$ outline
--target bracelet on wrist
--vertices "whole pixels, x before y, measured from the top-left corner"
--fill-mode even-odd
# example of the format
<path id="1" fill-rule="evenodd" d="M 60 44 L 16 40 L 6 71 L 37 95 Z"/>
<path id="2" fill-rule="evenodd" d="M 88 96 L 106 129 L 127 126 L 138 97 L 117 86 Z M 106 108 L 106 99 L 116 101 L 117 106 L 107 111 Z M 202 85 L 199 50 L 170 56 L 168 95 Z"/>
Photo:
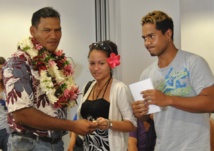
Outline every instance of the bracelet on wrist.
<path id="1" fill-rule="evenodd" d="M 108 124 L 108 129 L 111 128 L 112 128 L 113 124 L 111 120 L 107 119 L 106 120 Z"/>
<path id="2" fill-rule="evenodd" d="M 112 128 L 113 126 L 112 120 L 111 122 L 109 119 L 109 128 Z"/>

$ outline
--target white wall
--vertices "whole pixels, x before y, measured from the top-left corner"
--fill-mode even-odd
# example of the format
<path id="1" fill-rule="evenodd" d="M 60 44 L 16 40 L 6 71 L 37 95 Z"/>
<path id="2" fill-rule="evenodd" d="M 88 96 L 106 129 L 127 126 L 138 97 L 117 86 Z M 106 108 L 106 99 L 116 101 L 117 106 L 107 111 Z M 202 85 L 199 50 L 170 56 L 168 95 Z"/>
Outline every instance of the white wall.
<path id="1" fill-rule="evenodd" d="M 212 0 L 181 0 L 181 48 L 184 50 L 191 51 L 189 52 L 195 53 L 203 57 L 208 63 L 213 73 L 214 73 L 214 60 L 213 62 L 214 56 L 214 5 L 214 1 Z M 212 113 L 212 117 L 214 118 L 214 113 Z"/>
<path id="2" fill-rule="evenodd" d="M 213 73 L 214 73 L 214 60 L 213 62 L 214 56 L 214 5 L 214 1 L 212 0 L 181 0 L 181 48 L 188 51 L 198 54 L 205 58 L 210 66 Z"/>
<path id="3" fill-rule="evenodd" d="M 75 79 L 81 89 L 88 80 L 92 79 L 88 70 L 87 62 L 87 58 L 88 48 L 89 44 L 95 41 L 95 17 L 94 1 L 90 0 L 48 0 L 38 1 L 20 0 L 16 1 L 12 0 L 0 0 L 0 11 L 1 9 L 0 18 L 0 44 L 1 48 L 0 51 L 0 55 L 6 58 L 16 51 L 17 42 L 22 38 L 29 35 L 29 28 L 31 24 L 31 17 L 34 12 L 39 9 L 46 6 L 51 6 L 57 10 L 58 10 L 61 15 L 62 37 L 61 42 L 59 48 L 64 50 L 67 55 L 68 56 L 73 58 L 76 64 L 76 68 Z M 69 114 L 69 118 L 72 118 L 73 112 L 75 112 L 77 108 L 73 108 Z M 68 140 L 68 136 L 64 137 L 65 143 L 65 149 L 66 151 Z"/>
<path id="4" fill-rule="evenodd" d="M 149 12 L 155 10 L 161 10 L 167 13 L 173 18 L 174 22 L 174 38 L 175 44 L 179 49 L 180 47 L 180 13 L 179 0 L 163 0 L 159 1 L 155 0 L 114 0 L 110 0 L 110 5 L 115 9 L 110 12 L 115 12 L 115 14 L 111 15 L 110 18 L 114 23 L 111 23 L 111 37 L 118 45 L 120 50 L 121 56 L 120 79 L 128 84 L 138 81 L 141 73 L 147 66 L 153 62 L 157 58 L 152 58 L 144 47 L 144 43 L 141 37 L 141 18 Z"/>

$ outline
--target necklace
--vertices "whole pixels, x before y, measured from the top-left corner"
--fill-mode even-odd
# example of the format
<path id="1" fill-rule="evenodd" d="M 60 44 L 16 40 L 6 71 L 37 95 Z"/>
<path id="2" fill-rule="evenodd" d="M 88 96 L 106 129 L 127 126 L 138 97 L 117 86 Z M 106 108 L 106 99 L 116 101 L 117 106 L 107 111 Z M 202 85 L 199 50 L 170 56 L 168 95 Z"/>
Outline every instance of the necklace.
<path id="1" fill-rule="evenodd" d="M 104 87 L 105 87 L 105 89 L 104 94 L 110 81 L 112 77 L 111 75 L 110 77 L 102 87 L 99 91 L 95 99 L 94 94 L 97 84 L 95 84 L 93 91 L 93 100 L 97 100 L 100 94 Z"/>
<path id="2" fill-rule="evenodd" d="M 72 107 L 76 105 L 76 100 L 78 97 L 79 93 L 79 89 L 77 85 L 75 83 L 73 79 L 73 75 L 74 71 L 72 65 L 65 55 L 62 50 L 58 50 L 58 49 L 53 52 L 48 51 L 45 47 L 43 47 L 37 42 L 35 38 L 31 37 L 27 37 L 20 41 L 19 40 L 18 46 L 19 44 L 19 49 L 27 54 L 26 58 L 30 58 L 34 70 L 38 71 L 39 75 L 39 83 L 40 81 L 39 88 L 40 88 L 42 93 L 46 94 L 51 104 L 56 108 L 68 107 L 68 106 Z"/>

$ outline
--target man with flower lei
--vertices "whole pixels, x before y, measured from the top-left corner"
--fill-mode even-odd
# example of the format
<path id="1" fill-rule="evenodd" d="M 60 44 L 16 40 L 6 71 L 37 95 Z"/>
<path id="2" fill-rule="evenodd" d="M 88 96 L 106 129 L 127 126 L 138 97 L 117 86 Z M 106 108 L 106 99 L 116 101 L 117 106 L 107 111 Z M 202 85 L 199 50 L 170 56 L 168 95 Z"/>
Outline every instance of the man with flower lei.
<path id="1" fill-rule="evenodd" d="M 18 44 L 18 49 L 16 53 L 12 55 L 12 57 L 8 59 L 3 71 L 6 96 L 7 98 L 7 105 L 9 114 L 8 117 L 8 121 L 12 131 L 8 141 L 9 150 L 17 150 L 32 149 L 33 151 L 50 150 L 53 148 L 58 151 L 64 151 L 62 137 L 64 135 L 69 131 L 73 131 L 79 134 L 84 135 L 95 130 L 97 123 L 84 120 L 79 120 L 75 121 L 67 120 L 67 107 L 72 107 L 76 103 L 75 101 L 79 95 L 79 91 L 78 87 L 73 80 L 72 76 L 74 72 L 72 65 L 66 57 L 62 50 L 57 50 L 61 37 L 60 15 L 57 11 L 50 7 L 45 7 L 33 13 L 32 20 L 32 24 L 30 31 L 32 37 L 28 37 L 22 40 Z M 26 138 L 24 139 L 18 139 L 20 138 Z M 48 142 L 51 145 L 47 145 Z"/>

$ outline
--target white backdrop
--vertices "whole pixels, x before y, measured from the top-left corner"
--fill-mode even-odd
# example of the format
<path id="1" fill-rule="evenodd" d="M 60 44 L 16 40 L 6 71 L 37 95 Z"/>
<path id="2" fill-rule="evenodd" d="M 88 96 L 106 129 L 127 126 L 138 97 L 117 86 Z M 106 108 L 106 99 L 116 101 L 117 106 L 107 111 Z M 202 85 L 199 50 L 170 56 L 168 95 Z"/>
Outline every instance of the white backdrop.
<path id="1" fill-rule="evenodd" d="M 181 47 L 186 50 L 200 55 L 206 59 L 210 66 L 213 73 L 214 73 L 214 60 L 213 62 L 214 56 L 214 5 L 214 1 L 212 0 L 203 0 L 205 1 L 197 0 L 181 0 Z"/>

